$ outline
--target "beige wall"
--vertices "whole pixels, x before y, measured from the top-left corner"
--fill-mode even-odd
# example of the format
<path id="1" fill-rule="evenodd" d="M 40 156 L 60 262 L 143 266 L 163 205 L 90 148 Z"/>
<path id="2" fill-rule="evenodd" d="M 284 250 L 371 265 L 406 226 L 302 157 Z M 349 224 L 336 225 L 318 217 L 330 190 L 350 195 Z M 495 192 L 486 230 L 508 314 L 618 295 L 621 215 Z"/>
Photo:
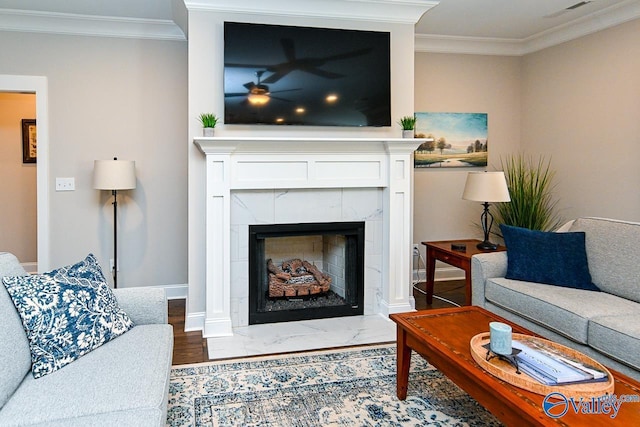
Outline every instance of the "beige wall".
<path id="1" fill-rule="evenodd" d="M 0 92 L 0 197 L 2 201 L 2 209 L 0 209 L 0 251 L 12 252 L 23 263 L 33 263 L 37 262 L 36 168 L 36 164 L 22 162 L 22 134 L 21 119 L 35 119 L 35 94 L 27 94 Z"/>
<path id="2" fill-rule="evenodd" d="M 489 120 L 489 170 L 500 169 L 500 157 L 521 151 L 536 156 L 541 154 L 551 158 L 557 185 L 555 192 L 561 216 L 566 220 L 581 216 L 602 216 L 640 222 L 640 169 L 638 165 L 640 136 L 640 20 L 636 20 L 522 57 L 510 57 L 450 54 L 416 53 L 415 111 L 420 112 L 487 112 Z M 414 242 L 469 237 L 481 237 L 481 232 L 473 223 L 478 221 L 482 206 L 460 199 L 467 172 L 476 168 L 415 170 Z"/>
<path id="3" fill-rule="evenodd" d="M 520 136 L 521 76 L 521 58 L 509 57 L 451 54 L 416 53 L 415 112 L 488 112 L 488 141 L 489 149 L 488 170 L 500 169 L 500 157 L 518 148 Z M 461 199 L 466 177 L 469 171 L 484 170 L 479 168 L 443 168 L 439 169 L 415 169 L 414 211 L 414 243 L 428 240 L 444 240 L 448 239 L 482 237 L 482 231 L 473 223 L 478 223 L 482 208 L 481 204 Z M 424 247 L 419 245 L 423 252 Z"/>
<path id="4" fill-rule="evenodd" d="M 95 253 L 106 271 L 113 256 L 113 214 L 110 194 L 92 189 L 93 160 L 117 157 L 136 161 L 137 188 L 119 195 L 119 286 L 124 287 L 187 283 L 187 164 L 185 148 L 187 131 L 187 42 L 141 40 L 3 32 L 0 37 L 0 51 L 5 59 L 0 64 L 0 74 L 47 76 L 48 82 L 50 137 L 49 190 L 51 219 L 50 242 L 50 265 L 54 267 L 77 261 L 90 252 Z M 75 177 L 76 190 L 72 192 L 55 192 L 55 177 Z"/>
<path id="5" fill-rule="evenodd" d="M 557 173 L 557 193 L 562 215 L 568 219 L 580 216 L 598 216 L 640 221 L 640 20 L 636 20 L 554 47 L 526 56 L 523 61 L 522 147 L 529 152 L 550 156 Z"/>

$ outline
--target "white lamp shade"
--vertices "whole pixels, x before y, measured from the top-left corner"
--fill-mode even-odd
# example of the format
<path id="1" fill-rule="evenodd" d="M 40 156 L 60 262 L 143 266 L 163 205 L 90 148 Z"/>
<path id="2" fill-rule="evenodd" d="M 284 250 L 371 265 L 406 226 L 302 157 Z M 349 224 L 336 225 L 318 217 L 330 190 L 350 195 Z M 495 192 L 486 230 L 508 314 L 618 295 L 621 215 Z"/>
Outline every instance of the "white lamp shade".
<path id="1" fill-rule="evenodd" d="M 466 200 L 485 202 L 507 202 L 511 201 L 504 172 L 498 171 L 496 172 L 469 172 L 467 178 L 462 198 Z"/>
<path id="2" fill-rule="evenodd" d="M 94 165 L 94 175 L 93 188 L 103 190 L 119 190 L 136 189 L 135 161 L 123 160 L 95 160 Z"/>

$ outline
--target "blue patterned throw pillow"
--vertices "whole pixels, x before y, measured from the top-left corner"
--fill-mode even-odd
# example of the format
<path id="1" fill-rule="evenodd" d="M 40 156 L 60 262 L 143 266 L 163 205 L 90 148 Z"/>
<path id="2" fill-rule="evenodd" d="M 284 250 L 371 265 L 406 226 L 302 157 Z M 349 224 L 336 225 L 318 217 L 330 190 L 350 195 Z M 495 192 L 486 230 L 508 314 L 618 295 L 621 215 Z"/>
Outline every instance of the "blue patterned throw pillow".
<path id="1" fill-rule="evenodd" d="M 38 378 L 57 370 L 124 333 L 133 327 L 133 323 L 128 316 L 119 306 L 113 293 L 107 284 L 101 269 L 94 255 L 90 254 L 82 261 L 70 266 L 63 267 L 41 275 L 9 277 L 3 277 L 3 282 L 19 313 L 30 344 L 33 377 Z"/>

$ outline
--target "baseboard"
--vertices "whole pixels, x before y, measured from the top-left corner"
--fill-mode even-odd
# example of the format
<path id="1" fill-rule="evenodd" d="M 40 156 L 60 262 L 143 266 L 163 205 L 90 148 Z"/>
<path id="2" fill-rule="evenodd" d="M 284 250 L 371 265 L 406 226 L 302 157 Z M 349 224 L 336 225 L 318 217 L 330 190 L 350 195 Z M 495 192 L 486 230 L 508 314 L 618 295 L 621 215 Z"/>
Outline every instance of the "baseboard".
<path id="1" fill-rule="evenodd" d="M 434 281 L 460 280 L 464 280 L 465 278 L 464 271 L 460 269 L 453 267 L 443 267 L 439 268 L 436 268 L 434 276 Z M 426 281 L 425 271 L 421 269 L 422 270 L 413 270 L 412 276 L 416 282 L 422 282 Z"/>
<path id="2" fill-rule="evenodd" d="M 184 284 L 183 285 L 179 284 L 174 284 L 172 285 L 161 285 L 149 286 L 155 288 L 162 288 L 165 290 L 166 296 L 168 300 L 181 299 L 186 299 L 188 294 L 188 285 Z"/>
<path id="3" fill-rule="evenodd" d="M 200 331 L 200 332 L 204 330 L 205 316 L 205 312 L 198 312 L 192 313 L 186 315 L 185 321 L 185 325 L 184 330 L 185 332 Z"/>
<path id="4" fill-rule="evenodd" d="M 22 266 L 28 274 L 37 274 L 38 272 L 38 263 L 36 262 L 23 262 L 25 263 L 21 263 Z"/>
<path id="5" fill-rule="evenodd" d="M 436 268 L 434 280 L 436 281 L 455 280 L 465 280 L 465 275 L 463 270 L 453 267 L 443 267 L 441 268 Z"/>

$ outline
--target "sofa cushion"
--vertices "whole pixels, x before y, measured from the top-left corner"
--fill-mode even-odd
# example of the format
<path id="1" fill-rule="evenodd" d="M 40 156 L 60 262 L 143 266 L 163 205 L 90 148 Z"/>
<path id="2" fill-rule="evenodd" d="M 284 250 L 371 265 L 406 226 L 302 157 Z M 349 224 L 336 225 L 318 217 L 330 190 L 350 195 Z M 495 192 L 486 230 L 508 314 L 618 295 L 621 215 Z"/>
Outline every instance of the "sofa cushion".
<path id="1" fill-rule="evenodd" d="M 602 316 L 592 318 L 589 323 L 588 341 L 590 346 L 607 355 L 640 371 L 640 308 L 637 313 L 626 315 Z"/>
<path id="2" fill-rule="evenodd" d="M 166 404 L 168 396 L 169 373 L 171 368 L 173 333 L 172 325 L 161 324 L 136 326 L 127 333 L 84 356 L 62 369 L 38 379 L 28 375 L 21 386 L 0 412 L 0 426 L 24 425 L 69 426 L 156 426 L 166 423 Z"/>
<path id="3" fill-rule="evenodd" d="M 22 320 L 23 327 L 27 332 L 31 354 L 33 377 L 38 378 L 59 369 L 129 330 L 133 325 L 126 313 L 121 310 L 113 293 L 107 285 L 97 260 L 90 254 L 81 262 L 37 276 L 20 276 L 6 277 L 2 279 Z"/>
<path id="4" fill-rule="evenodd" d="M 582 344 L 588 344 L 589 319 L 599 316 L 633 314 L 640 316 L 640 305 L 628 300 L 612 295 L 601 292 L 586 291 L 577 289 L 551 286 L 537 283 L 512 280 L 504 278 L 487 279 L 486 285 L 485 298 L 492 303 L 504 309 L 519 315 Z"/>
<path id="5" fill-rule="evenodd" d="M 585 248 L 585 234 L 580 232 L 572 233 L 566 233 L 544 232 L 500 224 L 507 249 L 508 261 L 506 278 L 595 291 L 599 290 L 592 282 L 588 266 Z"/>
<path id="6" fill-rule="evenodd" d="M 19 316 L 8 293 L 4 287 L 0 285 L 0 310 L 1 316 L 0 325 L 0 409 L 18 387 L 32 366 L 28 341 Z M 28 275 L 16 257 L 9 253 L 0 253 L 0 280 L 4 276 Z"/>
<path id="7" fill-rule="evenodd" d="M 627 222 L 600 218 L 578 218 L 571 227 L 571 231 L 580 231 L 586 233 L 586 248 L 590 271 L 593 281 L 602 291 L 640 302 L 640 262 L 640 247 L 637 243 L 640 239 L 640 223 Z"/>

